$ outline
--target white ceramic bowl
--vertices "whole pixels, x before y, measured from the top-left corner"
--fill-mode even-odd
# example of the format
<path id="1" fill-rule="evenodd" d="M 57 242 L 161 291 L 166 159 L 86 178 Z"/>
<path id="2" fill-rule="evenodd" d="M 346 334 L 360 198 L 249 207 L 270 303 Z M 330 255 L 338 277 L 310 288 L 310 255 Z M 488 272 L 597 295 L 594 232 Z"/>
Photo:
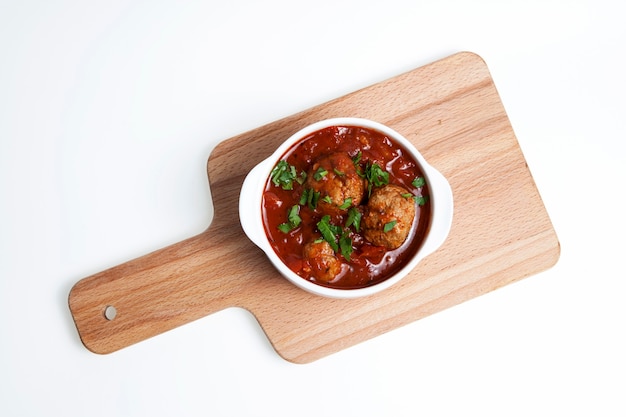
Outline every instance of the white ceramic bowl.
<path id="1" fill-rule="evenodd" d="M 357 118 L 335 118 L 317 122 L 306 127 L 291 136 L 277 148 L 273 154 L 253 168 L 244 180 L 240 196 L 239 211 L 242 228 L 250 240 L 263 250 L 273 265 L 284 277 L 297 286 L 312 293 L 323 296 L 337 298 L 353 298 L 371 295 L 392 286 L 406 276 L 423 258 L 432 253 L 441 246 L 447 237 L 451 226 L 453 211 L 453 198 L 450 185 L 441 173 L 428 164 L 412 143 L 395 131 L 384 125 L 370 120 Z M 283 263 L 269 243 L 263 224 L 262 211 L 263 196 L 266 183 L 273 168 L 288 150 L 302 139 L 317 131 L 332 126 L 359 126 L 381 132 L 404 147 L 418 163 L 429 188 L 429 197 L 431 206 L 430 223 L 423 241 L 416 253 L 406 263 L 403 267 L 390 277 L 374 285 L 355 289 L 341 289 L 325 287 L 306 280 L 292 271 Z"/>

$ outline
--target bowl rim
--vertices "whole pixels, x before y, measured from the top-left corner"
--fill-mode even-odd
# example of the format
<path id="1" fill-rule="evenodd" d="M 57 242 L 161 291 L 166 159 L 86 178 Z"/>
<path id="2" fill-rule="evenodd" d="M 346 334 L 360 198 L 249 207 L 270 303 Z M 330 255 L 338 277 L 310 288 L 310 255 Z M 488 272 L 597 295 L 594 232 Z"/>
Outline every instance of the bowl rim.
<path id="1" fill-rule="evenodd" d="M 409 274 L 422 259 L 436 250 L 446 239 L 451 227 L 453 207 L 452 189 L 441 173 L 429 164 L 413 144 L 401 134 L 386 125 L 368 119 L 352 117 L 337 117 L 321 120 L 308 125 L 293 134 L 278 146 L 273 153 L 255 166 L 247 175 L 242 186 L 239 202 L 239 215 L 242 228 L 250 240 L 262 250 L 276 269 L 287 279 L 299 288 L 314 294 L 332 298 L 356 298 L 375 294 L 392 286 Z M 291 147 L 314 132 L 332 126 L 364 127 L 382 133 L 401 145 L 418 163 L 429 187 L 430 213 L 430 221 L 423 242 L 414 255 L 394 274 L 381 282 L 366 287 L 342 289 L 326 287 L 307 280 L 298 275 L 286 266 L 273 249 L 267 237 L 263 223 L 262 204 L 266 181 L 275 165 Z"/>

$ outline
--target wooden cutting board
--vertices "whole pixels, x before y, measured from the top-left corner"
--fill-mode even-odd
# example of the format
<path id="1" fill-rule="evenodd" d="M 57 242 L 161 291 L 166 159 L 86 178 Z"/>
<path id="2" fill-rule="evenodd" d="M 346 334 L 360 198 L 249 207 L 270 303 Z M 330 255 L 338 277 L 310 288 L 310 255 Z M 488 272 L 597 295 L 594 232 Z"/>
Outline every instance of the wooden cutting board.
<path id="1" fill-rule="evenodd" d="M 82 341 L 87 348 L 96 353 L 109 353 L 231 306 L 246 308 L 256 317 L 276 351 L 287 360 L 299 363 L 310 362 L 551 267 L 558 260 L 560 249 L 558 240 L 537 190 L 486 65 L 480 57 L 471 53 L 460 53 L 224 141 L 215 148 L 208 160 L 208 172 L 214 207 L 214 219 L 206 231 L 194 237 L 84 279 L 75 284 L 69 295 L 69 305 Z M 454 218 L 451 233 L 442 247 L 423 261 L 399 284 L 377 295 L 355 300 L 328 299 L 308 294 L 289 283 L 279 275 L 261 251 L 246 238 L 239 224 L 237 208 L 241 184 L 249 169 L 268 156 L 285 139 L 304 126 L 322 119 L 342 116 L 364 117 L 389 125 L 412 141 L 430 163 L 445 175 L 452 187 L 455 201 Z M 117 314 L 112 321 L 104 316 L 108 306 L 115 307 Z"/>

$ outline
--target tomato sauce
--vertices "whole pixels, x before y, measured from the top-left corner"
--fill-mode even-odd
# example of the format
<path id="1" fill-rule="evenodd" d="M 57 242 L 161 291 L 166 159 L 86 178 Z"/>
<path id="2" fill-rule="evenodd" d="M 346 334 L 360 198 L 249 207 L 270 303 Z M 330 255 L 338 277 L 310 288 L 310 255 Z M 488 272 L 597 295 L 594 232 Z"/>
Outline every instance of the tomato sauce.
<path id="1" fill-rule="evenodd" d="M 288 267 L 303 278 L 324 286 L 342 289 L 362 288 L 383 281 L 401 268 L 405 261 L 418 250 L 428 226 L 430 215 L 427 184 L 416 179 L 424 179 L 416 160 L 398 144 L 382 133 L 361 127 L 343 126 L 334 126 L 317 131 L 304 138 L 288 150 L 280 160 L 287 162 L 296 174 L 295 180 L 285 189 L 268 178 L 263 197 L 263 218 L 265 231 L 275 252 Z M 399 248 L 391 250 L 369 243 L 354 226 L 345 228 L 348 215 L 346 211 L 322 212 L 319 205 L 314 208 L 303 202 L 302 195 L 307 192 L 306 182 L 300 179 L 316 161 L 325 156 L 338 152 L 346 152 L 360 172 L 369 164 L 376 163 L 389 174 L 388 182 L 402 187 L 414 197 L 416 211 L 409 235 Z M 322 240 L 317 226 L 324 215 L 330 216 L 330 223 L 343 228 L 349 237 L 352 252 L 345 256 L 340 252 L 334 254 L 341 262 L 341 272 L 332 280 L 324 281 L 311 274 L 303 254 L 303 246 L 309 242 Z M 296 210 L 300 221 L 286 230 L 284 225 L 289 222 L 289 212 L 294 206 L 298 206 Z M 367 195 L 356 209 L 362 212 L 367 209 Z"/>

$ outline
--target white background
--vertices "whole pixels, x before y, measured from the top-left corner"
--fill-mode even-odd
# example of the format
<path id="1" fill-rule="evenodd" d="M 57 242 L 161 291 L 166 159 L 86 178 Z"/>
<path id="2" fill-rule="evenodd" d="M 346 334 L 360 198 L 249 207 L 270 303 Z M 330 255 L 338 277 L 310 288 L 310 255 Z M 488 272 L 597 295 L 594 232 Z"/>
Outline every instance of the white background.
<path id="1" fill-rule="evenodd" d="M 625 260 L 626 14 L 619 1 L 319 1 L 300 4 L 293 1 L 68 1 L 0 0 L 0 414 L 4 416 L 431 416 L 626 415 Z M 235 308 L 223 311 L 110 355 L 92 355 L 79 341 L 67 305 L 68 291 L 79 279 L 199 233 L 209 225 L 213 214 L 205 168 L 211 149 L 222 140 L 465 49 L 480 54 L 487 63 L 561 243 L 561 258 L 554 268 L 307 365 L 293 365 L 277 356 L 251 315 Z"/>

